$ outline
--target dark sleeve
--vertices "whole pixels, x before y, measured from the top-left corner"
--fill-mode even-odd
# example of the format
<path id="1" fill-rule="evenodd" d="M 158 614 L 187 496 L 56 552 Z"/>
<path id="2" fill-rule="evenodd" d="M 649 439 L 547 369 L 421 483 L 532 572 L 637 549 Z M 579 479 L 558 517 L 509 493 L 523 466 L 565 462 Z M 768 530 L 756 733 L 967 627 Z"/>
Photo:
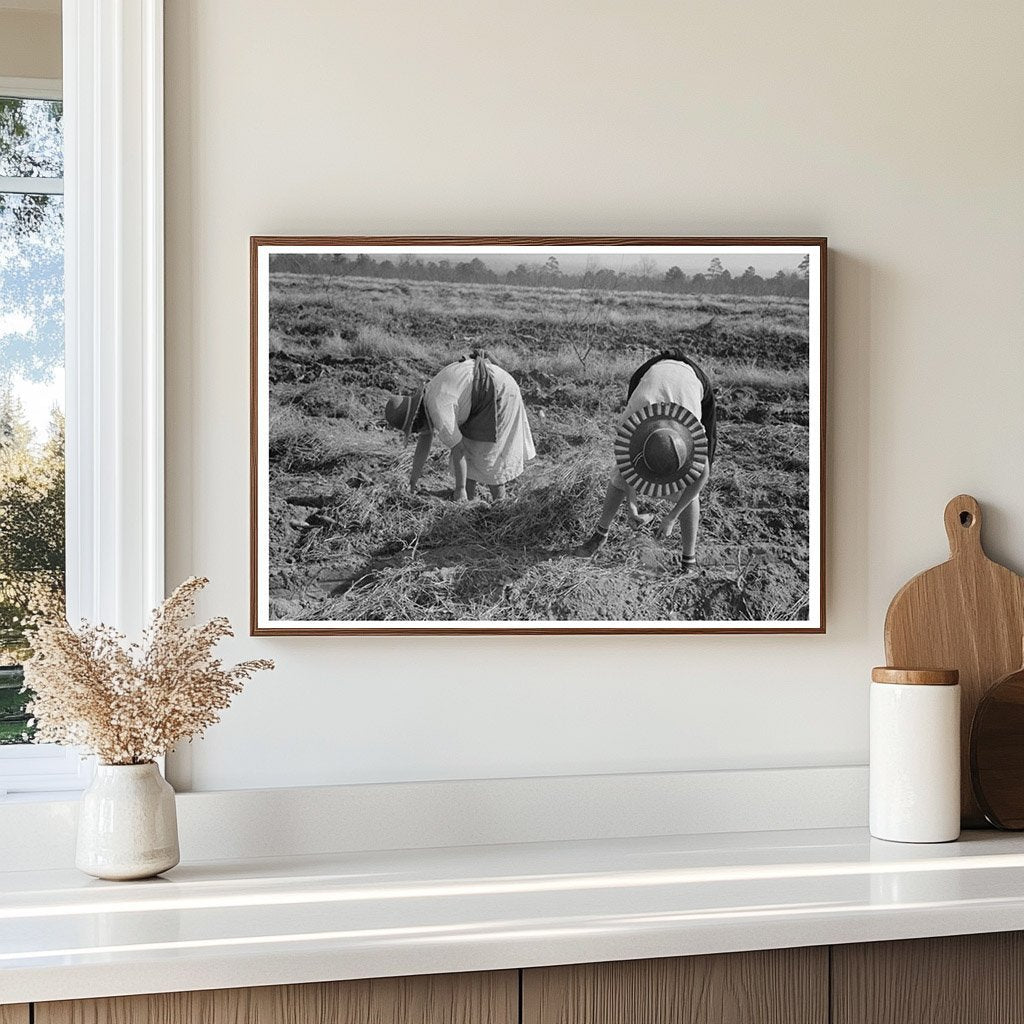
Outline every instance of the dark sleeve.
<path id="1" fill-rule="evenodd" d="M 708 455 L 709 467 L 714 461 L 717 444 L 717 403 L 713 388 L 707 375 L 702 368 L 682 353 L 677 353 L 673 358 L 683 361 L 693 369 L 702 386 L 703 394 L 701 405 L 701 421 L 704 427 L 708 442 Z"/>
<path id="2" fill-rule="evenodd" d="M 717 407 L 715 394 L 709 382 L 704 385 L 704 395 L 701 405 L 701 419 L 704 426 L 708 442 L 708 458 L 709 466 L 714 463 L 717 445 Z"/>

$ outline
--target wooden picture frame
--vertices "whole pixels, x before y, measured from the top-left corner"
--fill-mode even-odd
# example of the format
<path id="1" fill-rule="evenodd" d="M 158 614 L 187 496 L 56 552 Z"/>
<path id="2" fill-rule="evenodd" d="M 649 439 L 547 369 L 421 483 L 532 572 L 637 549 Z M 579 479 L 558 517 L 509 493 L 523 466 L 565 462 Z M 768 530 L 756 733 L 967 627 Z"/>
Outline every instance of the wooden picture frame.
<path id="1" fill-rule="evenodd" d="M 252 636 L 317 635 L 824 633 L 826 628 L 825 518 L 827 241 L 824 237 L 255 236 L 250 239 L 250 626 Z M 703 499 L 697 570 L 685 571 L 684 539 L 658 541 L 647 526 L 629 535 L 621 512 L 611 528 L 612 540 L 589 559 L 576 553 L 603 508 L 598 461 L 611 463 L 612 441 L 633 364 L 684 344 L 718 398 L 718 453 Z M 410 494 L 407 478 L 413 452 L 383 420 L 386 393 L 409 394 L 435 369 L 447 372 L 471 348 L 487 350 L 487 372 L 507 361 L 538 454 L 499 503 L 444 501 L 444 461 L 434 455 L 430 491 Z M 690 608 L 737 609 L 735 618 L 675 618 Z M 578 607 L 597 616 L 537 618 L 536 608 Z M 614 618 L 617 608 L 657 609 L 661 600 L 665 618 Z M 411 427 L 440 436 L 445 428 L 420 411 Z M 489 617 L 454 619 L 464 606 Z M 650 511 L 664 518 L 676 495 Z"/>

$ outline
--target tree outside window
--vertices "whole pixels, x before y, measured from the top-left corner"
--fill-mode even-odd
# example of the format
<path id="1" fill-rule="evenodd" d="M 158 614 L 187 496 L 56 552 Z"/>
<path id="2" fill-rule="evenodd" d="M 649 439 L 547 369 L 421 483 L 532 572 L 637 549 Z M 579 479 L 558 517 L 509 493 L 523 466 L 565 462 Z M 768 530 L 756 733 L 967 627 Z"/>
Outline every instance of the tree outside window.
<path id="1" fill-rule="evenodd" d="M 21 743 L 31 739 L 19 664 L 30 652 L 24 621 L 36 609 L 63 602 L 65 575 L 63 370 L 63 253 L 64 245 L 62 105 L 59 101 L 0 96 L 0 744 Z"/>

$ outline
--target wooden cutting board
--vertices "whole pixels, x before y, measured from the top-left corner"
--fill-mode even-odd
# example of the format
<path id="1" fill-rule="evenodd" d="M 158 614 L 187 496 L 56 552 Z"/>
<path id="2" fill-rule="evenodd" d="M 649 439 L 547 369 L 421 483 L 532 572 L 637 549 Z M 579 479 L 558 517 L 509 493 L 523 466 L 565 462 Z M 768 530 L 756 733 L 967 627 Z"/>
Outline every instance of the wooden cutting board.
<path id="1" fill-rule="evenodd" d="M 899 668 L 958 668 L 962 693 L 961 730 L 961 813 L 964 827 L 985 827 L 986 821 L 972 793 L 970 773 L 970 730 L 977 705 L 990 686 L 1020 666 L 1021 639 L 1024 634 L 1024 578 L 987 558 L 982 545 L 982 513 L 978 502 L 970 495 L 959 495 L 947 503 L 944 517 L 951 559 L 912 578 L 892 599 L 885 620 L 885 646 L 888 665 Z"/>

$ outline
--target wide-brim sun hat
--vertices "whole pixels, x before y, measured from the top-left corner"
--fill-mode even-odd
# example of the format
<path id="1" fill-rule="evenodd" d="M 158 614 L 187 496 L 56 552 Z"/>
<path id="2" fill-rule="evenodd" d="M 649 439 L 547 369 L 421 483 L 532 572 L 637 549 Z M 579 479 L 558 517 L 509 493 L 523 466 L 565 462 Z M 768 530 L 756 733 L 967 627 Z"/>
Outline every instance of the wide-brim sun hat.
<path id="1" fill-rule="evenodd" d="M 625 483 L 639 494 L 651 497 L 667 497 L 679 492 L 699 478 L 708 464 L 708 445 L 706 432 L 700 420 L 688 410 L 676 403 L 662 402 L 647 405 L 628 416 L 618 428 L 614 444 L 616 466 Z"/>
<path id="2" fill-rule="evenodd" d="M 408 395 L 393 395 L 388 398 L 385 406 L 384 417 L 388 425 L 402 432 L 408 441 L 418 414 L 422 406 L 424 392 L 421 388 Z"/>

